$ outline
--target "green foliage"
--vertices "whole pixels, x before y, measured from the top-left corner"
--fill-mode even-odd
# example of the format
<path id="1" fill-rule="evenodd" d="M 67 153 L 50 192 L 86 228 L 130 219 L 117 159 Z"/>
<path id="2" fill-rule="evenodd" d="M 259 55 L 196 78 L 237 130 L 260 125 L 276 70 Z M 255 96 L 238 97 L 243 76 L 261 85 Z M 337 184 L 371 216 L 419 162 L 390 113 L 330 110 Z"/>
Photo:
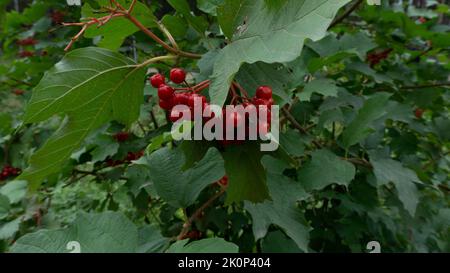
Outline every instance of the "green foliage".
<path id="1" fill-rule="evenodd" d="M 365 252 L 368 241 L 379 240 L 383 252 L 450 252 L 450 171 L 449 50 L 448 5 L 429 2 L 428 8 L 417 8 L 403 0 L 401 5 L 384 2 L 382 6 L 360 5 L 350 16 L 331 24 L 348 6 L 349 0 L 199 0 L 137 1 L 131 14 L 124 16 L 133 0 L 118 0 L 125 10 L 108 19 L 110 1 L 85 1 L 83 7 L 67 7 L 63 1 L 34 0 L 16 12 L 8 1 L 1 1 L 0 22 L 0 169 L 10 166 L 23 170 L 20 175 L 0 172 L 0 252 L 71 252 L 76 241 L 84 252 L 182 253 L 195 252 Z M 260 152 L 258 141 L 237 145 L 223 145 L 216 141 L 175 141 L 166 114 L 158 105 L 157 92 L 146 79 L 157 71 L 169 78 L 168 71 L 177 65 L 188 72 L 187 83 L 192 86 L 208 79 L 212 84 L 204 90 L 213 104 L 230 104 L 229 89 L 234 80 L 253 97 L 258 86 L 272 86 L 275 103 L 281 107 L 280 148 L 274 152 Z M 61 22 L 92 22 L 83 33 L 80 25 L 60 26 Z M 79 33 L 69 51 L 63 49 Z M 228 176 L 227 184 L 220 179 Z"/>

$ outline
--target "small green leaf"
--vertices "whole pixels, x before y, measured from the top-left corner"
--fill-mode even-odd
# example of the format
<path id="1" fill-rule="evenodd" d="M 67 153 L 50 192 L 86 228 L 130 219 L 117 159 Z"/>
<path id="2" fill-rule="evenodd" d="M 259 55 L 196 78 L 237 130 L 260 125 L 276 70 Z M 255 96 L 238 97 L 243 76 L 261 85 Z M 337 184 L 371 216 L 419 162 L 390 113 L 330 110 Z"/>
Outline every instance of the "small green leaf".
<path id="1" fill-rule="evenodd" d="M 349 147 L 359 142 L 367 137 L 372 131 L 371 127 L 371 123 L 384 115 L 386 112 L 385 108 L 391 94 L 385 93 L 378 93 L 378 94 L 371 96 L 364 104 L 362 108 L 358 111 L 358 115 L 356 117 L 348 126 L 343 133 L 343 143 L 345 147 Z"/>
<path id="2" fill-rule="evenodd" d="M 415 183 L 421 183 L 415 172 L 410 169 L 404 167 L 400 162 L 387 158 L 381 158 L 373 152 L 370 156 L 370 161 L 373 166 L 378 185 L 381 186 L 391 182 L 394 184 L 398 192 L 399 199 L 403 202 L 405 208 L 413 217 L 415 214 L 417 205 L 419 201 L 419 192 Z"/>
<path id="3" fill-rule="evenodd" d="M 194 164 L 190 169 L 184 170 L 186 160 L 183 152 L 180 148 L 172 150 L 168 148 L 163 148 L 151 154 L 148 158 L 148 167 L 150 171 L 150 177 L 154 184 L 155 188 L 159 195 L 167 202 L 176 207 L 187 207 L 193 204 L 202 190 L 207 186 L 221 179 L 225 173 L 223 160 L 219 152 L 214 148 L 209 149 L 203 158 Z"/>
<path id="4" fill-rule="evenodd" d="M 309 233 L 309 228 L 302 214 L 296 204 L 297 201 L 306 199 L 308 195 L 305 191 L 300 183 L 292 180 L 282 174 L 287 167 L 283 162 L 268 156 L 264 156 L 263 161 L 264 165 L 267 170 L 267 179 L 272 201 L 266 201 L 260 204 L 253 204 L 249 202 L 245 202 L 245 208 L 252 215 L 253 223 L 253 232 L 256 240 L 266 236 L 268 229 L 271 224 L 275 224 L 284 230 L 288 236 L 294 240 L 298 247 L 304 251 L 308 251 Z"/>
<path id="5" fill-rule="evenodd" d="M 1 194 L 9 198 L 11 204 L 14 204 L 19 202 L 26 196 L 27 190 L 27 185 L 28 185 L 27 181 L 15 180 L 17 181 L 12 181 L 0 188 L 0 194 Z"/>
<path id="6" fill-rule="evenodd" d="M 320 190 L 331 184 L 336 184 L 348 186 L 355 176 L 355 168 L 352 164 L 341 159 L 333 153 L 327 150 L 318 150 L 313 153 L 311 161 L 305 164 L 298 173 L 298 179 L 308 191 L 315 190 Z"/>

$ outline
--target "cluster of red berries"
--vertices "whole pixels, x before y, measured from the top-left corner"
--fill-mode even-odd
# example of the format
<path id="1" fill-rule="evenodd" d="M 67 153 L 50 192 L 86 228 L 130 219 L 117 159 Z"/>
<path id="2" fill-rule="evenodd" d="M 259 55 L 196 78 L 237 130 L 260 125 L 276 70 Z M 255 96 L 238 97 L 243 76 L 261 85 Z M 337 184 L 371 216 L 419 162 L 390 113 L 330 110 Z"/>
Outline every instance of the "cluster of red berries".
<path id="1" fill-rule="evenodd" d="M 163 74 L 155 74 L 149 79 L 152 86 L 158 89 L 159 105 L 162 109 L 167 110 L 171 110 L 175 105 L 184 104 L 189 104 L 189 101 L 192 100 L 192 108 L 193 106 L 193 93 L 186 92 L 184 93 L 176 93 L 174 88 L 166 84 L 166 80 Z M 185 82 L 186 77 L 186 73 L 183 69 L 175 68 L 170 71 L 170 79 L 173 83 L 178 84 Z"/>
<path id="2" fill-rule="evenodd" d="M 20 51 L 18 55 L 21 58 L 33 57 L 36 54 L 32 51 L 24 50 L 22 51 Z"/>
<path id="3" fill-rule="evenodd" d="M 2 170 L 0 174 L 0 181 L 3 180 L 5 180 L 11 177 L 14 177 L 20 174 L 21 173 L 21 169 L 19 168 L 15 168 L 8 165 L 5 165 Z"/>
<path id="4" fill-rule="evenodd" d="M 367 56 L 367 60 L 370 64 L 371 67 L 373 67 L 378 64 L 383 60 L 387 59 L 390 54 L 393 50 L 394 49 L 390 48 L 378 53 L 376 52 L 369 53 Z"/>
<path id="5" fill-rule="evenodd" d="M 62 23 L 64 20 L 64 18 L 65 14 L 63 12 L 56 10 L 50 14 L 50 18 L 52 19 L 53 24 L 57 25 Z"/>
<path id="6" fill-rule="evenodd" d="M 29 46 L 36 45 L 38 42 L 38 40 L 37 40 L 32 37 L 29 37 L 24 39 L 18 40 L 17 39 L 16 44 L 20 46 Z"/>
<path id="7" fill-rule="evenodd" d="M 113 137 L 117 142 L 124 142 L 128 140 L 129 138 L 129 133 L 127 132 L 118 132 L 120 133 L 116 133 Z"/>
<path id="8" fill-rule="evenodd" d="M 107 166 L 113 167 L 127 163 L 129 163 L 132 161 L 133 161 L 140 159 L 143 155 L 144 157 L 145 152 L 142 150 L 143 151 L 133 152 L 128 152 L 125 158 L 122 160 L 107 159 L 106 162 Z"/>
<path id="9" fill-rule="evenodd" d="M 205 81 L 191 87 L 177 88 L 167 85 L 164 75 L 160 74 L 155 74 L 149 78 L 151 85 L 158 89 L 159 106 L 163 109 L 168 111 L 170 121 L 175 122 L 182 118 L 183 113 L 173 107 L 180 105 L 184 105 L 189 107 L 192 114 L 196 99 L 201 102 L 202 111 L 210 107 L 206 97 L 198 93 L 210 86 L 210 81 Z M 260 86 L 256 91 L 255 97 L 251 98 L 242 98 L 242 106 L 246 109 L 253 106 L 257 112 L 259 106 L 264 106 L 262 112 L 267 115 L 266 122 L 259 122 L 260 118 L 258 115 L 258 131 L 265 135 L 270 131 L 271 113 L 271 108 L 274 103 L 272 95 L 272 89 L 268 86 Z M 222 115 L 224 122 L 224 128 L 232 127 L 237 128 L 245 124 L 249 125 L 248 121 L 249 117 L 237 111 L 226 111 L 225 107 L 222 111 Z M 175 68 L 170 71 L 170 80 L 176 84 L 186 83 L 186 73 L 183 69 Z M 220 141 L 222 145 L 239 144 L 243 141 L 233 140 L 226 140 L 226 132 L 224 132 L 224 140 Z M 234 91 L 232 104 L 237 105 L 236 101 L 238 98 Z M 246 127 L 246 134 L 249 130 Z"/>

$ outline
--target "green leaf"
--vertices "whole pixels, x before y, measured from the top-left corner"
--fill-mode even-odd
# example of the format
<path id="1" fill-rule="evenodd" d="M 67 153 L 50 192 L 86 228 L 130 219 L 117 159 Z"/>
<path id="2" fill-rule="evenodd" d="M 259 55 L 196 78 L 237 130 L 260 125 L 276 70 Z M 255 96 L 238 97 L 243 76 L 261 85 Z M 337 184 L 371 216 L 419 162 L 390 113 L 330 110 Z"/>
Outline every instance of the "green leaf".
<path id="1" fill-rule="evenodd" d="M 84 35 L 88 38 L 102 37 L 101 38 L 97 45 L 100 47 L 116 51 L 121 47 L 126 38 L 132 35 L 140 29 L 134 25 L 134 24 L 125 18 L 119 17 L 111 20 L 106 24 L 98 28 L 94 26 L 87 29 Z M 137 1 L 133 11 L 133 16 L 146 27 L 156 27 L 156 18 L 147 6 L 139 1 Z M 84 18 L 96 18 L 105 16 L 105 13 L 96 13 L 94 9 L 87 2 L 82 8 L 82 14 Z M 110 5 L 110 0 L 98 0 L 98 5 L 105 7 Z M 119 0 L 118 2 L 125 7 L 130 6 L 131 0 Z"/>
<path id="2" fill-rule="evenodd" d="M 40 230 L 36 232 L 27 234 L 17 240 L 10 250 L 14 253 L 67 253 L 71 250 L 67 248 L 69 242 L 79 242 L 81 253 L 94 253 L 98 252 L 105 253 L 113 253 L 117 252 L 126 253 L 135 252 L 138 245 L 138 231 L 135 225 L 121 213 L 115 212 L 104 212 L 99 214 L 93 213 L 89 214 L 85 213 L 80 213 L 72 224 L 67 228 L 55 230 Z"/>
<path id="3" fill-rule="evenodd" d="M 169 245 L 169 239 L 162 236 L 159 230 L 155 226 L 151 226 L 147 225 L 139 230 L 139 245 L 137 251 L 139 253 L 160 253 L 164 251 Z"/>
<path id="4" fill-rule="evenodd" d="M 0 226 L 0 240 L 4 240 L 12 238 L 15 234 L 15 233 L 19 231 L 19 227 L 22 219 L 18 218 L 14 220 L 6 223 Z"/>
<path id="5" fill-rule="evenodd" d="M 196 31 L 202 35 L 205 31 L 207 28 L 207 22 L 203 17 L 199 16 L 195 16 L 191 11 L 189 4 L 186 0 L 168 0 L 167 2 L 179 13 L 183 16 L 186 20 Z"/>
<path id="6" fill-rule="evenodd" d="M 230 25 L 234 29 L 240 24 L 238 31 L 233 35 L 232 43 L 222 49 L 215 64 L 210 91 L 211 102 L 222 106 L 226 99 L 229 87 L 235 75 L 243 63 L 254 63 L 260 61 L 267 63 L 281 63 L 294 61 L 301 53 L 305 39 L 319 40 L 324 37 L 328 28 L 339 8 L 346 4 L 350 0 L 332 0 L 308 1 L 290 0 L 277 7 L 267 7 L 264 0 L 241 0 L 239 1 L 226 1 L 225 5 L 221 6 L 219 13 L 225 11 L 226 15 L 219 16 L 219 22 L 224 32 L 230 34 Z"/>
<path id="7" fill-rule="evenodd" d="M 10 208 L 10 202 L 9 198 L 2 194 L 0 194 L 0 220 L 5 218 L 8 216 Z"/>
<path id="8" fill-rule="evenodd" d="M 260 161 L 262 156 L 258 145 L 254 143 L 250 143 L 248 144 L 227 148 L 223 155 L 225 160 L 225 169 L 229 180 L 226 203 L 229 204 L 246 200 L 256 203 L 270 198 L 265 175 L 264 169 Z"/>
<path id="9" fill-rule="evenodd" d="M 275 231 L 273 232 L 269 232 L 262 242 L 262 252 L 265 253 L 300 253 L 302 252 L 298 247 L 294 241 L 290 239 L 280 231 Z"/>
<path id="10" fill-rule="evenodd" d="M 163 148 L 151 154 L 148 158 L 148 167 L 150 171 L 150 176 L 159 195 L 165 201 L 176 207 L 187 207 L 193 204 L 202 190 L 207 186 L 221 179 L 225 173 L 223 166 L 224 162 L 219 152 L 214 148 L 209 149 L 203 159 L 194 164 L 191 169 L 183 170 L 186 163 L 185 155 L 181 149 L 176 149 L 172 150 L 168 148 Z"/>
<path id="11" fill-rule="evenodd" d="M 358 111 L 358 115 L 356 117 L 348 126 L 343 133 L 343 145 L 347 148 L 359 142 L 367 137 L 372 131 L 371 127 L 371 123 L 381 117 L 386 113 L 385 107 L 391 94 L 385 93 L 377 93 L 369 98 L 364 104 L 362 108 Z"/>
<path id="12" fill-rule="evenodd" d="M 222 5 L 225 0 L 197 0 L 197 5 L 200 10 L 213 16 L 216 16 L 217 14 L 217 10 L 218 6 Z"/>
<path id="13" fill-rule="evenodd" d="M 0 194 L 5 196 L 9 199 L 11 204 L 14 204 L 20 202 L 26 196 L 28 183 L 25 181 L 15 180 L 17 181 L 12 181 L 0 188 Z"/>
<path id="14" fill-rule="evenodd" d="M 326 96 L 336 97 L 338 92 L 338 88 L 334 80 L 330 79 L 323 78 L 319 78 L 312 81 L 307 84 L 306 85 L 304 89 L 298 96 L 301 101 L 310 101 L 310 96 L 311 98 L 312 93 L 317 93 Z"/>
<path id="15" fill-rule="evenodd" d="M 417 205 L 419 201 L 419 193 L 415 183 L 421 183 L 415 172 L 410 169 L 404 167 L 400 162 L 387 158 L 382 158 L 374 153 L 370 153 L 370 161 L 373 166 L 378 185 L 381 186 L 392 182 L 395 186 L 398 192 L 399 199 L 401 200 L 406 210 L 413 216 L 415 215 Z"/>
<path id="16" fill-rule="evenodd" d="M 35 89 L 26 111 L 24 119 L 26 123 L 34 123 L 43 121 L 55 115 L 66 115 L 67 117 L 61 126 L 39 151 L 33 154 L 30 160 L 30 165 L 18 179 L 28 180 L 32 190 L 37 189 L 42 180 L 51 174 L 59 172 L 64 163 L 70 156 L 74 150 L 78 148 L 90 132 L 107 122 L 114 120 L 129 125 L 139 117 L 140 104 L 143 100 L 144 70 L 136 66 L 133 61 L 119 54 L 105 49 L 89 47 L 71 51 L 63 59 L 47 72 Z"/>
<path id="17" fill-rule="evenodd" d="M 298 247 L 304 251 L 308 251 L 309 233 L 310 229 L 306 223 L 303 215 L 297 207 L 296 202 L 307 198 L 308 196 L 300 183 L 292 180 L 282 174 L 287 167 L 283 162 L 274 158 L 266 155 L 263 159 L 263 163 L 267 171 L 267 181 L 272 201 L 266 201 L 260 204 L 253 204 L 249 202 L 245 202 L 245 209 L 251 214 L 253 221 L 253 232 L 256 240 L 266 236 L 268 229 L 271 224 L 275 224 L 284 230 L 288 236 L 294 240 Z"/>
<path id="18" fill-rule="evenodd" d="M 235 244 L 228 242 L 221 238 L 209 238 L 201 240 L 192 242 L 187 245 L 188 239 L 177 242 L 171 245 L 167 252 L 168 253 L 238 253 L 239 249 Z"/>
<path id="19" fill-rule="evenodd" d="M 290 103 L 290 94 L 287 92 L 288 90 L 287 82 L 288 83 L 292 81 L 292 73 L 284 66 L 280 64 L 269 64 L 261 62 L 256 63 L 251 65 L 245 64 L 240 68 L 239 73 L 235 76 L 240 85 L 248 92 L 250 96 L 254 96 L 258 87 L 264 85 L 272 87 L 274 95 L 282 99 L 279 103 L 280 104 Z"/>
<path id="20" fill-rule="evenodd" d="M 341 159 L 333 153 L 325 149 L 313 152 L 311 161 L 305 164 L 298 173 L 298 178 L 307 191 L 316 190 L 320 190 L 332 184 L 336 184 L 348 186 L 355 176 L 355 168 L 352 164 Z"/>

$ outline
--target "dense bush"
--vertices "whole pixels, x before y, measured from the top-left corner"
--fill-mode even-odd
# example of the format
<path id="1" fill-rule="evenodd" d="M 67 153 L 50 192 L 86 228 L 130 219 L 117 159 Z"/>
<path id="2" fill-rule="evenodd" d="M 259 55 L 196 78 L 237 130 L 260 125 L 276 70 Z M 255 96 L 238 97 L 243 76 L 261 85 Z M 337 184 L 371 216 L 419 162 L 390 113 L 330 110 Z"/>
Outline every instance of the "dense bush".
<path id="1" fill-rule="evenodd" d="M 79 248 L 83 252 L 366 252 L 367 242 L 378 241 L 383 252 L 450 252 L 449 170 L 450 166 L 449 58 L 450 38 L 448 20 L 449 6 L 439 1 L 383 1 L 381 6 L 368 5 L 365 1 L 335 0 L 251 0 L 83 1 L 82 8 L 54 0 L 21 1 L 17 11 L 13 1 L 0 0 L 0 182 L 0 252 L 67 252 Z M 170 134 L 177 113 L 171 112 L 173 91 L 203 94 L 208 103 L 222 105 L 241 103 L 280 105 L 280 148 L 273 152 L 261 152 L 259 141 L 175 141 Z M 176 104 L 188 104 L 189 97 L 178 96 Z M 268 86 L 273 90 L 273 98 L 266 87 L 255 93 L 258 86 Z M 159 73 L 166 79 L 154 78 L 151 85 L 148 78 Z M 164 82 L 173 87 L 158 88 Z"/>

